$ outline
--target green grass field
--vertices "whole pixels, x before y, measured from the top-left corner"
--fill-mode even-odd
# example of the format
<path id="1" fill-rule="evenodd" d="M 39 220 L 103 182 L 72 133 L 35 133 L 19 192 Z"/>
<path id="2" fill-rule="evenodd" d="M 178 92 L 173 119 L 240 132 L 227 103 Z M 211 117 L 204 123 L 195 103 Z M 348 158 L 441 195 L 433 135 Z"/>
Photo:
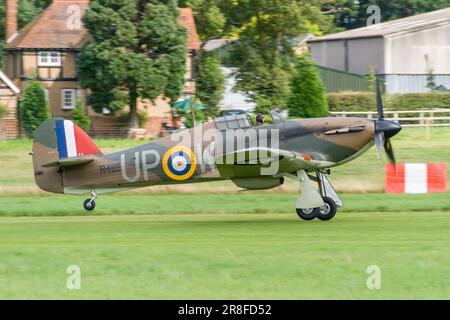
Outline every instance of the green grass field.
<path id="1" fill-rule="evenodd" d="M 29 140 L 0 142 L 0 299 L 313 299 L 450 299 L 450 200 L 447 194 L 417 195 L 382 195 L 384 174 L 383 163 L 377 159 L 374 150 L 348 165 L 334 170 L 332 180 L 341 191 L 359 191 L 341 194 L 345 205 L 334 221 L 326 222 L 305 222 L 298 219 L 293 210 L 297 196 L 294 184 L 267 192 L 240 192 L 228 182 L 223 182 L 166 189 L 151 188 L 138 192 L 103 196 L 98 199 L 96 213 L 86 214 L 82 207 L 83 197 L 40 194 L 34 184 L 30 158 L 27 154 L 32 146 Z M 430 141 L 424 141 L 423 129 L 405 129 L 394 142 L 398 159 L 403 162 L 447 162 L 450 158 L 450 129 L 432 128 Z M 81 269 L 81 290 L 67 290 L 67 267 L 77 264 Z M 373 264 L 381 268 L 381 290 L 367 289 L 367 268 Z M 106 152 L 141 144 L 141 141 L 98 140 L 98 144 Z"/>
<path id="2" fill-rule="evenodd" d="M 97 206 L 93 215 L 126 215 L 191 214 L 251 214 L 290 213 L 295 215 L 295 205 L 298 195 L 292 194 L 245 192 L 224 194 L 158 194 L 115 194 L 101 197 L 96 200 Z M 450 201 L 447 194 L 409 195 L 360 194 L 341 194 L 345 207 L 340 211 L 345 213 L 364 212 L 381 212 L 385 211 L 396 212 L 450 211 Z M 12 196 L 0 196 L 0 217 L 29 216 L 41 217 L 46 216 L 84 216 L 89 215 L 83 210 L 82 203 L 86 197 L 58 195 L 39 196 L 19 195 Z"/>
<path id="3" fill-rule="evenodd" d="M 135 195 L 131 194 L 100 197 L 95 215 L 83 213 L 79 197 L 53 196 L 5 196 L 0 198 L 0 299 L 101 299 L 348 299 L 450 299 L 450 202 L 445 194 L 413 196 L 390 196 L 379 194 L 342 195 L 348 206 L 331 222 L 306 222 L 299 220 L 292 211 L 296 196 L 252 193 L 225 195 L 212 194 L 198 195 Z M 66 288 L 67 268 L 72 265 L 81 267 L 81 290 L 72 291 Z M 365 271 L 371 264 L 381 267 L 381 290 L 369 290 L 365 284 L 369 276 Z"/>
<path id="4" fill-rule="evenodd" d="M 0 299 L 113 299 L 368 299 L 450 299 L 450 263 L 449 214 L 437 211 L 432 213 L 344 213 L 331 223 L 312 222 L 308 223 L 300 221 L 293 215 L 280 214 L 250 215 L 217 214 L 136 216 L 0 218 Z M 81 290 L 66 289 L 67 269 L 71 264 L 81 267 Z M 377 265 L 381 270 L 381 290 L 369 290 L 366 285 L 369 276 L 366 272 L 370 265 Z"/>

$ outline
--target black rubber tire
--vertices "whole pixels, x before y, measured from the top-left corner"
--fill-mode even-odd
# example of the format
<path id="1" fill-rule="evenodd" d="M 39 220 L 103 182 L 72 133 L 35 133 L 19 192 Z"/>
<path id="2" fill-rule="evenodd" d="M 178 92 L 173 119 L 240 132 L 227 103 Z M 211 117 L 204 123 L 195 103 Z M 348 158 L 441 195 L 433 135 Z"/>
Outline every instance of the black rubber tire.
<path id="1" fill-rule="evenodd" d="M 93 211 L 95 209 L 96 205 L 95 201 L 92 201 L 91 203 L 91 199 L 87 199 L 85 200 L 83 205 L 85 210 L 88 211 Z"/>
<path id="2" fill-rule="evenodd" d="M 301 219 L 306 221 L 310 221 L 314 220 L 317 216 L 319 211 L 318 209 L 308 209 L 313 211 L 310 212 L 312 213 L 305 212 L 305 210 L 303 209 L 295 209 L 297 210 L 297 214 Z"/>
<path id="3" fill-rule="evenodd" d="M 329 221 L 333 219 L 336 215 L 337 211 L 337 206 L 335 202 L 335 201 L 330 198 L 324 196 L 323 200 L 325 204 L 326 210 L 328 212 L 324 212 L 325 208 L 321 208 L 317 210 L 317 218 L 322 221 Z"/>

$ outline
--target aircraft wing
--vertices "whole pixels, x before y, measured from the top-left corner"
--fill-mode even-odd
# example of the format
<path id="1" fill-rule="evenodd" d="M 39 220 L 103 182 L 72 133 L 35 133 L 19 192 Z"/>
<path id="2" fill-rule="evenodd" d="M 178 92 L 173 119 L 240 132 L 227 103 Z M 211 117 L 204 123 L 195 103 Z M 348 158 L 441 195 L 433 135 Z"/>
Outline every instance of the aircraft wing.
<path id="1" fill-rule="evenodd" d="M 334 162 L 322 161 L 312 159 L 310 155 L 292 151 L 279 149 L 267 148 L 257 147 L 259 148 L 254 148 L 244 149 L 229 153 L 224 154 L 216 158 L 216 162 L 217 164 L 241 166 L 252 165 L 267 166 L 274 162 L 279 162 L 279 172 L 292 172 L 300 170 L 314 170 L 331 167 L 336 164 Z"/>

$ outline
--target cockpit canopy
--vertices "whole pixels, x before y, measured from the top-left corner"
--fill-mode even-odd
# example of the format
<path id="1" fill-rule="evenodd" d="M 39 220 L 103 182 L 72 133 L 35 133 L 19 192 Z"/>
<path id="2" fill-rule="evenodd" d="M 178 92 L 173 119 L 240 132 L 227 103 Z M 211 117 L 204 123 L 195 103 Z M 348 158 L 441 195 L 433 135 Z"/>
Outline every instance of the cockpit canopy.
<path id="1" fill-rule="evenodd" d="M 222 117 L 217 118 L 216 117 L 215 122 L 217 129 L 221 130 L 238 129 L 246 129 L 255 126 L 255 125 L 251 119 L 248 114 L 240 114 L 238 115 L 233 115 Z"/>
<path id="2" fill-rule="evenodd" d="M 214 120 L 216 125 L 217 129 L 222 130 L 226 130 L 245 129 L 257 126 L 252 120 L 248 114 L 235 114 L 237 115 L 232 115 L 221 117 L 219 117 Z M 272 119 L 273 124 L 279 124 L 287 120 L 278 112 L 273 109 L 270 113 Z"/>

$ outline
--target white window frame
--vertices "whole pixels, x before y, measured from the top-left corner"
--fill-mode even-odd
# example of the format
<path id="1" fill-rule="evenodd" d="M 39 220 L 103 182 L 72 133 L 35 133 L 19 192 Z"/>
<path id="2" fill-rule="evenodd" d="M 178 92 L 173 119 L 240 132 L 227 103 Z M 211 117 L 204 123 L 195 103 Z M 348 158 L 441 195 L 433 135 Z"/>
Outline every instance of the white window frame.
<path id="1" fill-rule="evenodd" d="M 58 67 L 62 65 L 61 56 L 61 52 L 55 51 L 39 51 L 38 54 L 38 66 L 43 67 Z"/>
<path id="2" fill-rule="evenodd" d="M 61 92 L 61 97 L 62 109 L 65 110 L 72 110 L 76 107 L 77 97 L 77 89 L 62 89 Z M 66 93 L 68 93 L 69 91 L 72 95 L 72 100 L 70 105 L 66 104 Z"/>

